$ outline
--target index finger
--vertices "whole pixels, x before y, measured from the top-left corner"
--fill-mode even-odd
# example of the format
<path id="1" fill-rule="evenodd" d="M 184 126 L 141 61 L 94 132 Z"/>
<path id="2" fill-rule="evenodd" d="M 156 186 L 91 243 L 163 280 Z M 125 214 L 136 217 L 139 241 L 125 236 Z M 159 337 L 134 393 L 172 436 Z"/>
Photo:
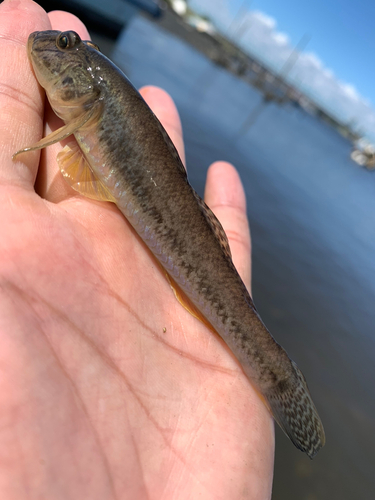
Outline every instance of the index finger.
<path id="1" fill-rule="evenodd" d="M 15 185 L 29 189 L 33 189 L 39 161 L 39 152 L 33 152 L 29 154 L 20 156 L 13 162 L 12 155 L 21 148 L 36 142 L 41 138 L 43 123 L 44 95 L 37 83 L 27 56 L 26 45 L 29 34 L 34 31 L 50 29 L 50 25 L 46 12 L 38 5 L 30 0 L 21 0 L 17 2 L 6 0 L 0 6 L 0 51 L 2 58 L 0 69 L 0 107 L 1 111 L 0 120 L 0 184 Z"/>

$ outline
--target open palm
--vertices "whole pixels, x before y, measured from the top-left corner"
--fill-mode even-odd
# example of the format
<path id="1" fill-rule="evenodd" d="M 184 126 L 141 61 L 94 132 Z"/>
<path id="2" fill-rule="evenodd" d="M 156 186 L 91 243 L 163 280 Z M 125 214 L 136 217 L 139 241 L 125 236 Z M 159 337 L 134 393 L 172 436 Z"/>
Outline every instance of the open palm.
<path id="1" fill-rule="evenodd" d="M 11 157 L 16 150 L 37 141 L 41 137 L 44 115 L 44 97 L 33 76 L 24 45 L 31 31 L 49 29 L 74 29 L 86 40 L 88 35 L 81 23 L 68 13 L 55 12 L 48 15 L 29 0 L 7 1 L 0 6 L 0 52 L 2 56 L 0 71 L 0 221 L 0 497 L 9 500 L 31 498 L 66 499 L 267 499 L 271 490 L 274 440 L 272 419 L 230 352 L 217 336 L 207 329 L 177 302 L 164 274 L 149 251 L 114 205 L 85 199 L 70 189 L 60 175 L 55 159 L 60 144 L 43 151 L 22 155 L 13 163 Z M 250 286 L 250 247 L 243 190 L 236 171 L 229 164 L 216 163 L 209 170 L 205 200 L 220 218 L 229 236 L 234 260 L 246 283 Z M 161 89 L 143 88 L 143 95 L 160 119 L 183 157 L 182 133 L 177 112 L 170 98 Z M 54 118 L 46 111 L 47 126 L 55 127 Z"/>

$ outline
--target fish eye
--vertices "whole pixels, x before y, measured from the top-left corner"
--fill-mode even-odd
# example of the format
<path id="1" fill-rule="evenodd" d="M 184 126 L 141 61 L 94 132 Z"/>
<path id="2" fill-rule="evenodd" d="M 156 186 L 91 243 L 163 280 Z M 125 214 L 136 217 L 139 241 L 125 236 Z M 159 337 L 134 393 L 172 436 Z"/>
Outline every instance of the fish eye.
<path id="1" fill-rule="evenodd" d="M 72 31 L 67 31 L 59 34 L 57 38 L 56 43 L 57 47 L 61 49 L 71 49 L 77 46 L 81 41 L 81 40 L 79 36 L 76 32 Z"/>

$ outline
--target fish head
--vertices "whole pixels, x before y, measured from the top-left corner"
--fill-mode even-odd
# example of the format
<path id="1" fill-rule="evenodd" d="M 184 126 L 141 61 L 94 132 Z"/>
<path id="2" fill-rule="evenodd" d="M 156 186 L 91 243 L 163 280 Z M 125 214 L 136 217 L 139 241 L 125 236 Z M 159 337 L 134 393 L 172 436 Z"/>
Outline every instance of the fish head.
<path id="1" fill-rule="evenodd" d="M 27 46 L 28 55 L 37 79 L 46 92 L 49 101 L 56 114 L 64 120 L 70 120 L 89 108 L 100 98 L 101 80 L 97 70 L 99 69 L 95 63 L 95 56 L 99 51 L 98 47 L 90 41 L 83 41 L 75 31 L 67 31 L 63 32 L 51 30 L 34 32 L 29 35 Z"/>

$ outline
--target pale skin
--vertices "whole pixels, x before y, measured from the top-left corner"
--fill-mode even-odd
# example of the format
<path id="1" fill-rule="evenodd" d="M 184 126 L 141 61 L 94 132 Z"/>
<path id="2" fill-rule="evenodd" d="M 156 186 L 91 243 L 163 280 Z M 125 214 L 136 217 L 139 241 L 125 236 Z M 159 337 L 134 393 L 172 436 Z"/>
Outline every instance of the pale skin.
<path id="1" fill-rule="evenodd" d="M 153 257 L 114 205 L 89 200 L 75 193 L 63 180 L 55 159 L 61 144 L 11 159 L 14 152 L 37 141 L 60 124 L 49 109 L 44 114 L 44 95 L 32 72 L 24 44 L 33 30 L 76 30 L 84 40 L 90 37 L 79 19 L 63 11 L 47 14 L 30 0 L 8 0 L 0 5 L 0 230 L 0 497 L 9 500 L 41 499 L 179 499 L 269 499 L 271 495 L 274 449 L 274 428 L 271 416 L 235 359 L 220 339 L 181 307 Z M 208 169 L 205 199 L 221 221 L 228 235 L 235 265 L 250 290 L 250 238 L 244 192 L 237 172 L 229 163 L 217 162 Z M 176 108 L 168 95 L 159 88 L 145 87 L 142 94 L 170 134 L 183 159 L 184 155 L 181 126 Z"/>

